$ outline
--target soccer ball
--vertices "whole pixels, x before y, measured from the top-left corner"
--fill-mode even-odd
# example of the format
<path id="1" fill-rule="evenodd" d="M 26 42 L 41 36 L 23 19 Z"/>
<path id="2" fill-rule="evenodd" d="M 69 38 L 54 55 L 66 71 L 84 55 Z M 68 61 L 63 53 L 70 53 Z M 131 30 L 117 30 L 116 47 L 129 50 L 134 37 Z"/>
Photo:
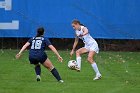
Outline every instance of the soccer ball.
<path id="1" fill-rule="evenodd" d="M 68 63 L 68 68 L 72 69 L 73 70 L 76 68 L 77 64 L 78 63 L 74 60 L 70 60 Z"/>

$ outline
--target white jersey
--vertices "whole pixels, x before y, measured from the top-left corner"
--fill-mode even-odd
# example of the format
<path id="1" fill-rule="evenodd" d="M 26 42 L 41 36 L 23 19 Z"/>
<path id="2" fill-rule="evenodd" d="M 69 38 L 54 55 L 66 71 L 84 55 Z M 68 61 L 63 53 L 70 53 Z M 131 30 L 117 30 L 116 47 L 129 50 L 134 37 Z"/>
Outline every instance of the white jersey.
<path id="1" fill-rule="evenodd" d="M 89 51 L 96 51 L 94 52 L 99 53 L 99 50 L 97 42 L 96 43 L 95 39 L 93 39 L 89 33 L 83 36 L 79 36 L 83 34 L 83 30 L 84 26 L 81 26 L 81 30 L 76 30 L 76 34 L 78 38 L 82 39 L 85 44 L 84 48 L 85 48 Z"/>
<path id="2" fill-rule="evenodd" d="M 95 38 L 94 40 L 89 33 L 81 37 L 78 35 L 82 35 L 83 34 L 83 30 L 84 26 L 81 26 L 81 30 L 76 30 L 76 34 L 78 38 L 82 39 L 86 46 L 87 44 L 88 46 L 92 44 L 98 45 L 96 41 L 95 42 Z"/>

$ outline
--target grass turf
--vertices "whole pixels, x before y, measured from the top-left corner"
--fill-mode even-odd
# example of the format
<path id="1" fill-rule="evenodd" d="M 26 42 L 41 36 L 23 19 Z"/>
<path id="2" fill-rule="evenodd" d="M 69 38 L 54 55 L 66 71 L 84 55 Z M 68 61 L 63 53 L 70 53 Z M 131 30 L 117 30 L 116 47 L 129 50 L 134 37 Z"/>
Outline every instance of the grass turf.
<path id="1" fill-rule="evenodd" d="M 22 58 L 19 60 L 15 60 L 14 56 L 17 52 L 17 50 L 2 50 L 0 53 L 0 93 L 79 93 L 131 93 L 139 93 L 140 91 L 140 53 L 138 52 L 100 52 L 95 58 L 96 60 L 103 77 L 102 79 L 98 81 L 94 81 L 92 80 L 95 74 L 92 69 L 91 67 L 86 60 L 87 56 L 86 54 L 82 56 L 82 70 L 80 73 L 69 69 L 67 67 L 67 63 L 69 60 L 69 51 L 60 51 L 60 53 L 65 61 L 63 63 L 59 63 L 56 58 L 54 54 L 50 51 L 48 51 L 48 55 L 50 59 L 55 66 L 58 70 L 62 77 L 65 82 L 63 84 L 56 82 L 55 78 L 53 77 L 49 71 L 42 66 L 42 81 L 40 82 L 36 82 L 35 77 L 34 66 L 30 65 L 28 61 L 28 51 L 24 52 Z"/>

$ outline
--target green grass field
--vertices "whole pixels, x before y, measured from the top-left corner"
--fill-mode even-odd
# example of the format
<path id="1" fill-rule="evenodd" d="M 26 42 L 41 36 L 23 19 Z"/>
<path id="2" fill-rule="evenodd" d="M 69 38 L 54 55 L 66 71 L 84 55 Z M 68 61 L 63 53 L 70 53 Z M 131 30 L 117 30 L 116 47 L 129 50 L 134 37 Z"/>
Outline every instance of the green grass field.
<path id="1" fill-rule="evenodd" d="M 40 82 L 36 82 L 34 68 L 34 66 L 30 65 L 28 59 L 28 53 L 27 51 L 25 52 L 20 60 L 15 60 L 14 56 L 17 52 L 17 50 L 5 50 L 0 52 L 0 93 L 140 93 L 140 53 L 138 52 L 101 52 L 96 56 L 96 60 L 103 77 L 101 80 L 95 81 L 92 80 L 95 74 L 92 69 L 91 67 L 86 60 L 87 55 L 86 54 L 82 56 L 82 70 L 80 73 L 69 69 L 67 67 L 67 63 L 69 60 L 69 51 L 60 51 L 60 53 L 65 61 L 63 63 L 59 63 L 56 58 L 54 54 L 50 51 L 48 51 L 48 55 L 50 59 L 58 70 L 62 77 L 65 82 L 63 84 L 56 82 L 55 78 L 53 77 L 49 71 L 42 66 L 42 81 Z"/>

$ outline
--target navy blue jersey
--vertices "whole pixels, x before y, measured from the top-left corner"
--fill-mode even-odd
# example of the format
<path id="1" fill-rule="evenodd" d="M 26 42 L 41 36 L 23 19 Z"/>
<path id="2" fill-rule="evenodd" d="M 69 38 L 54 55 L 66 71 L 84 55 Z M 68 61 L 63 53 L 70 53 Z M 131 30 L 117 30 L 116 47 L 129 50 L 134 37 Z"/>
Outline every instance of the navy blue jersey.
<path id="1" fill-rule="evenodd" d="M 50 45 L 51 45 L 51 41 L 50 43 L 49 39 L 42 37 L 34 37 L 30 39 L 27 41 L 31 44 L 30 45 L 29 55 L 36 56 L 36 55 L 39 56 L 43 54 L 44 54 L 45 48 Z"/>

